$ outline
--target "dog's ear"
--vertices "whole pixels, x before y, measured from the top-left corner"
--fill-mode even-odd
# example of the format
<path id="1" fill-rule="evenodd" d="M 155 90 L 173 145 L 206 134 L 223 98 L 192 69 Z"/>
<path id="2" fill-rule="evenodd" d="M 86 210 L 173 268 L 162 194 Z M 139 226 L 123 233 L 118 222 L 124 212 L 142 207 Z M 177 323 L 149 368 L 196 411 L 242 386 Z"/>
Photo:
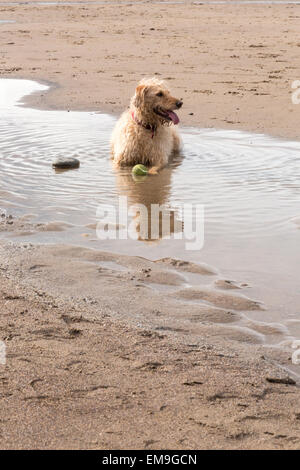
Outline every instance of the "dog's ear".
<path id="1" fill-rule="evenodd" d="M 145 96 L 147 92 L 148 87 L 144 85 L 138 85 L 135 91 L 135 94 L 133 102 L 134 106 L 137 107 L 137 108 L 142 106 L 143 105 Z"/>

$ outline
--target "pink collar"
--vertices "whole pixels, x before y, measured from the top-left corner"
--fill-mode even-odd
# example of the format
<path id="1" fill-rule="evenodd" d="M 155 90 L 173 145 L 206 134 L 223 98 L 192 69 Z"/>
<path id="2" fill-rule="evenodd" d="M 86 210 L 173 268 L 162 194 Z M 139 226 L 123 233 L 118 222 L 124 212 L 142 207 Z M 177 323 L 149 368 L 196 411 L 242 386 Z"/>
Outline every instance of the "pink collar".
<path id="1" fill-rule="evenodd" d="M 146 130 L 150 130 L 152 134 L 151 136 L 152 140 L 154 136 L 157 129 L 157 126 L 149 124 L 145 124 L 137 119 L 135 115 L 134 116 L 134 111 L 132 111 L 131 114 L 133 120 L 139 125 L 146 129 Z"/>

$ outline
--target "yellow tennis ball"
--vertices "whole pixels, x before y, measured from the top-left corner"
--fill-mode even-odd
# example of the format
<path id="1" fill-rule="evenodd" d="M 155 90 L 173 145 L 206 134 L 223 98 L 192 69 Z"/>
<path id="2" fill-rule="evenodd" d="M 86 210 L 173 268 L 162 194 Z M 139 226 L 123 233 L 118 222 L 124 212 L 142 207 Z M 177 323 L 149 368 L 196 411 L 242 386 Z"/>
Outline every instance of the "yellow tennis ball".
<path id="1" fill-rule="evenodd" d="M 132 168 L 132 173 L 135 175 L 143 176 L 148 174 L 148 170 L 144 165 L 140 164 L 136 165 Z"/>

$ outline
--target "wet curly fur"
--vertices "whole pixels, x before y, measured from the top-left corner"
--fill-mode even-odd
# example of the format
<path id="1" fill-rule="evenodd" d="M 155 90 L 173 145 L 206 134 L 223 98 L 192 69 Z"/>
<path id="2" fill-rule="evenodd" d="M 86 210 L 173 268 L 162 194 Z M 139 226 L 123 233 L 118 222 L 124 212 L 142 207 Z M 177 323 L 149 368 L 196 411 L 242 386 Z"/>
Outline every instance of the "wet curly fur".
<path id="1" fill-rule="evenodd" d="M 133 166 L 137 164 L 143 164 L 151 167 L 149 172 L 153 174 L 157 173 L 160 169 L 167 165 L 170 158 L 174 152 L 179 152 L 181 143 L 180 138 L 173 123 L 166 115 L 168 111 L 172 111 L 181 107 L 182 102 L 176 98 L 172 96 L 169 90 L 164 82 L 155 78 L 144 79 L 139 83 L 131 100 L 130 108 L 123 113 L 117 123 L 113 131 L 111 139 L 111 149 L 114 162 L 116 166 Z"/>

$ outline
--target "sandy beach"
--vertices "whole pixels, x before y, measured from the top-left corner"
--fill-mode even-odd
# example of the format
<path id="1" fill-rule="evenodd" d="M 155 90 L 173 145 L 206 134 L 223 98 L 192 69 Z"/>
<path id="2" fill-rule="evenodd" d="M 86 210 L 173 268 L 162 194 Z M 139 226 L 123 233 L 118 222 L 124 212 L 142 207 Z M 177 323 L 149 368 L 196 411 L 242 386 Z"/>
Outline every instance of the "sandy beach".
<path id="1" fill-rule="evenodd" d="M 2 214 L 0 221 L 0 338 L 7 346 L 7 362 L 0 366 L 0 449 L 298 449 L 300 444 L 299 383 L 283 366 L 290 358 L 286 352 L 267 350 L 261 345 L 260 334 L 276 334 L 267 326 L 241 330 L 230 325 L 240 318 L 240 312 L 264 309 L 262 305 L 240 286 L 228 285 L 225 278 L 215 278 L 216 268 L 171 258 L 153 260 L 63 244 L 44 245 L 4 240 L 13 233 L 52 231 L 53 227 Z M 299 42 L 298 35 L 299 5 L 262 5 L 154 4 L 150 2 L 125 4 L 112 3 L 69 5 L 12 5 L 0 2 L 0 19 L 14 22 L 0 24 L 1 55 L 0 78 L 31 79 L 53 85 L 49 92 L 39 92 L 25 99 L 28 106 L 44 109 L 105 111 L 116 115 L 126 107 L 139 79 L 150 74 L 165 79 L 185 103 L 180 115 L 182 125 L 253 131 L 297 140 L 299 108 L 291 102 L 291 83 L 299 78 Z M 185 273 L 203 280 L 196 289 L 183 289 Z M 154 289 L 152 285 L 178 287 L 176 296 Z M 194 319 L 193 326 L 185 330 L 177 325 L 187 314 Z M 208 279 L 212 279 L 215 287 L 207 289 Z M 199 299 L 205 303 L 200 306 L 192 302 Z"/>
<path id="2" fill-rule="evenodd" d="M 216 329 L 203 326 L 200 342 L 168 335 L 168 330 L 157 331 L 134 327 L 121 319 L 127 307 L 137 315 L 140 308 L 153 313 L 158 306 L 164 314 L 175 306 L 170 300 L 155 296 L 150 300 L 147 293 L 131 280 L 133 271 L 141 278 L 145 264 L 155 272 L 155 264 L 135 257 L 124 259 L 111 254 L 64 246 L 36 247 L 27 244 L 15 245 L 1 244 L 1 334 L 7 345 L 7 365 L 1 368 L 1 448 L 82 449 L 293 449 L 299 448 L 299 389 L 291 379 L 264 357 L 262 349 L 252 347 L 251 352 L 238 342 L 231 346 L 220 337 L 216 345 Z M 131 276 L 107 270 L 93 269 L 91 263 L 103 259 L 113 259 L 132 267 Z M 202 317 L 218 323 L 222 309 L 202 309 Z M 122 306 L 117 293 L 122 293 Z"/>
<path id="3" fill-rule="evenodd" d="M 30 103 L 47 109 L 96 110 L 118 113 L 128 105 L 136 84 L 144 76 L 155 76 L 168 80 L 175 96 L 182 97 L 184 104 L 181 114 L 181 120 L 184 125 L 195 125 L 201 127 L 234 128 L 266 133 L 284 137 L 298 138 L 299 106 L 293 105 L 291 99 L 291 83 L 297 79 L 300 64 L 298 29 L 299 5 L 215 5 L 171 4 L 133 3 L 125 5 L 112 2 L 105 4 L 47 6 L 25 5 L 0 5 L 1 18 L 17 22 L 1 25 L 1 76 L 27 78 L 52 82 L 58 86 L 48 96 L 36 96 Z"/>

